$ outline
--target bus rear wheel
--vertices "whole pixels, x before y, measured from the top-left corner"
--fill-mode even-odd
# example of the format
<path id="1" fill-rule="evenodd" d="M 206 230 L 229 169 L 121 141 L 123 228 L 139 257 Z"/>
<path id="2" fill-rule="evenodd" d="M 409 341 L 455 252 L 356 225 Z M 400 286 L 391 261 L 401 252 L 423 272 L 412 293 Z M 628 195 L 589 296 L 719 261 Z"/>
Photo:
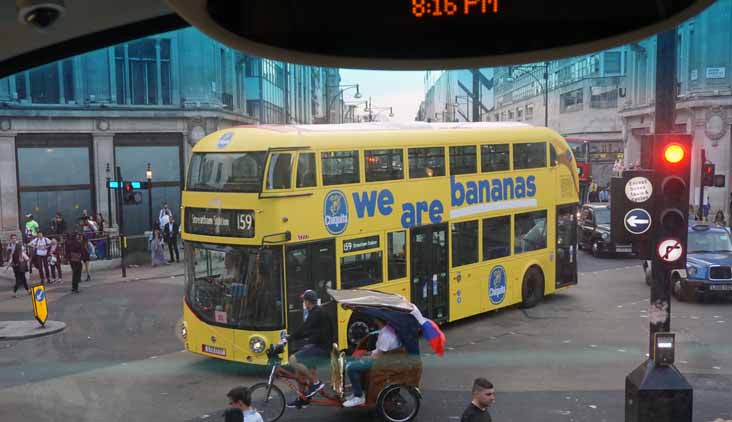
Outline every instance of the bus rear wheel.
<path id="1" fill-rule="evenodd" d="M 535 306 L 540 302 L 544 295 L 544 278 L 542 272 L 536 267 L 530 267 L 525 274 L 522 285 L 522 297 L 521 308 L 531 308 Z"/>

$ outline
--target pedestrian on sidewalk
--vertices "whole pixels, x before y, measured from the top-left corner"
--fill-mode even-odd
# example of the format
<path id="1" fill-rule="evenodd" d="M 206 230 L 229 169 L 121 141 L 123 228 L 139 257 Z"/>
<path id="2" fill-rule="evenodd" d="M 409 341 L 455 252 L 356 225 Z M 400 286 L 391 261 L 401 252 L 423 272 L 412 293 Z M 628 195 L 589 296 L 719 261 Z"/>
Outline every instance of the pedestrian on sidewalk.
<path id="1" fill-rule="evenodd" d="M 488 408 L 492 406 L 495 402 L 495 390 L 493 384 L 483 377 L 474 379 L 472 390 L 472 400 L 461 416 L 461 422 L 491 422 L 492 420 Z"/>
<path id="2" fill-rule="evenodd" d="M 7 246 L 8 266 L 13 268 L 15 280 L 15 284 L 13 292 L 15 297 L 17 297 L 17 289 L 22 286 L 29 294 L 29 291 L 25 274 L 29 266 L 29 258 L 26 252 L 26 248 L 22 241 L 19 241 L 16 234 L 10 234 L 10 241 Z"/>
<path id="3" fill-rule="evenodd" d="M 228 391 L 227 396 L 229 399 L 229 406 L 224 415 L 224 422 L 236 422 L 240 421 L 247 422 L 264 422 L 261 416 L 256 410 L 251 407 L 251 392 L 247 387 L 240 386 Z"/>
<path id="4" fill-rule="evenodd" d="M 51 220 L 50 225 L 51 235 L 55 236 L 59 239 L 66 229 L 66 224 L 60 212 L 57 211 L 53 219 Z"/>
<path id="5" fill-rule="evenodd" d="M 179 225 L 175 221 L 174 217 L 170 215 L 169 219 L 168 224 L 165 225 L 163 230 L 165 243 L 167 243 L 169 251 L 170 257 L 169 263 L 179 262 L 179 252 L 177 244 L 178 240 Z M 174 258 L 174 252 L 175 254 L 175 261 Z"/>
<path id="6" fill-rule="evenodd" d="M 57 283 L 55 282 L 62 283 L 61 256 L 61 248 L 56 239 L 51 239 L 51 245 L 49 249 L 49 254 L 48 258 L 51 271 L 51 279 L 50 284 Z M 58 278 L 56 275 L 58 272 Z"/>
<path id="7" fill-rule="evenodd" d="M 29 213 L 30 214 L 26 214 L 25 235 L 25 243 L 32 241 L 36 236 L 39 229 L 38 223 L 34 220 L 33 215 Z"/>
<path id="8" fill-rule="evenodd" d="M 167 264 L 164 254 L 164 242 L 161 236 L 160 229 L 156 228 L 153 232 L 153 238 L 151 244 L 151 259 L 153 267 Z"/>
<path id="9" fill-rule="evenodd" d="M 160 211 L 159 213 L 159 217 L 158 221 L 159 227 L 162 230 L 168 222 L 169 218 L 172 217 L 172 213 L 170 209 L 169 208 L 167 203 L 164 203 L 163 207 Z"/>
<path id="10" fill-rule="evenodd" d="M 98 235 L 100 236 L 104 234 L 105 224 L 105 220 L 102 214 L 103 213 L 98 213 L 97 219 L 96 220 L 98 228 Z"/>
<path id="11" fill-rule="evenodd" d="M 86 276 L 85 281 L 89 281 L 91 280 L 89 267 L 89 263 L 90 259 L 96 257 L 94 247 L 92 241 L 90 241 L 87 235 L 81 235 L 81 240 L 82 246 L 86 252 L 85 256 L 82 260 L 84 269 Z"/>
<path id="12" fill-rule="evenodd" d="M 72 293 L 79 293 L 78 286 L 81 279 L 82 263 L 85 258 L 88 262 L 88 253 L 83 245 L 84 235 L 75 232 L 67 241 L 66 244 L 65 253 L 69 260 L 72 270 Z"/>
<path id="13" fill-rule="evenodd" d="M 30 242 L 30 245 L 33 249 L 33 265 L 37 268 L 41 278 L 40 283 L 44 285 L 51 280 L 48 259 L 48 252 L 52 242 L 44 236 L 43 232 L 39 230 L 35 239 Z"/>

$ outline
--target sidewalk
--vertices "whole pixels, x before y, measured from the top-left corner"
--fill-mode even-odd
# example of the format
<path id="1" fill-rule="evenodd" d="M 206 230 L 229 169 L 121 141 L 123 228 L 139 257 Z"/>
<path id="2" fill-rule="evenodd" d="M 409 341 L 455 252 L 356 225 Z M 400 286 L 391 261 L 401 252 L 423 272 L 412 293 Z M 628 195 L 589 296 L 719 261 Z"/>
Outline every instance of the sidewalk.
<path id="1" fill-rule="evenodd" d="M 127 268 L 126 277 L 122 278 L 122 272 L 118 258 L 115 266 L 114 260 L 104 261 L 91 261 L 90 271 L 91 281 L 84 281 L 86 276 L 82 271 L 82 281 L 79 286 L 81 290 L 96 286 L 122 282 L 140 281 L 163 278 L 183 278 L 185 262 L 176 263 L 155 267 L 149 265 L 143 266 L 131 266 Z M 0 312 L 14 312 L 12 303 L 28 300 L 26 295 L 20 295 L 16 300 L 12 292 L 15 281 L 11 270 L 0 269 Z M 46 285 L 47 296 L 49 301 L 70 293 L 71 285 L 71 266 L 63 266 L 63 284 Z M 38 273 L 35 269 L 28 283 L 29 287 L 39 284 Z"/>

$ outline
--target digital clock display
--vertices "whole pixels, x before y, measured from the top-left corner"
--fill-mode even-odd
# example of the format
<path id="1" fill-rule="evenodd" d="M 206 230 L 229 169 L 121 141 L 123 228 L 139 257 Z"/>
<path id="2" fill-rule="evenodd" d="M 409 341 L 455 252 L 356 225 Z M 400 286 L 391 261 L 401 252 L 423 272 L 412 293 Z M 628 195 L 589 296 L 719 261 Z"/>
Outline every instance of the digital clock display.
<path id="1" fill-rule="evenodd" d="M 419 18 L 427 16 L 439 17 L 442 16 L 460 16 L 496 14 L 499 12 L 498 0 L 411 0 L 411 14 Z"/>
<path id="2" fill-rule="evenodd" d="M 249 54 L 291 62 L 345 68 L 410 69 L 444 69 L 516 64 L 522 61 L 539 61 L 598 51 L 651 36 L 698 13 L 714 0 L 617 0 L 609 1 L 575 0 L 372 0 L 363 2 L 308 0 L 168 0 L 181 15 L 208 34 Z M 205 14 L 205 19 L 198 20 L 197 15 Z"/>

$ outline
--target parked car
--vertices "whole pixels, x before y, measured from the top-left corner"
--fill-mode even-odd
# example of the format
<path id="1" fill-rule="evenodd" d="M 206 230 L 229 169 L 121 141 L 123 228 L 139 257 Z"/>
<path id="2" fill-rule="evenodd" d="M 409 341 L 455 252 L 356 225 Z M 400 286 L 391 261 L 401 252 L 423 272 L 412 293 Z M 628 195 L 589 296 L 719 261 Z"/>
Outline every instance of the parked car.
<path id="1" fill-rule="evenodd" d="M 686 301 L 703 300 L 710 297 L 723 296 L 732 297 L 732 239 L 728 230 L 724 227 L 712 224 L 691 224 L 688 229 L 687 256 L 686 270 L 673 270 L 671 275 L 672 293 L 680 301 Z M 651 285 L 651 270 L 649 261 L 644 261 L 643 265 L 646 275 L 646 283 Z"/>
<path id="2" fill-rule="evenodd" d="M 632 244 L 616 244 L 612 242 L 611 230 L 610 207 L 609 203 L 589 203 L 583 205 L 580 213 L 580 217 L 578 226 L 579 248 L 592 253 L 595 257 L 599 257 L 604 254 L 627 253 L 632 253 Z"/>

